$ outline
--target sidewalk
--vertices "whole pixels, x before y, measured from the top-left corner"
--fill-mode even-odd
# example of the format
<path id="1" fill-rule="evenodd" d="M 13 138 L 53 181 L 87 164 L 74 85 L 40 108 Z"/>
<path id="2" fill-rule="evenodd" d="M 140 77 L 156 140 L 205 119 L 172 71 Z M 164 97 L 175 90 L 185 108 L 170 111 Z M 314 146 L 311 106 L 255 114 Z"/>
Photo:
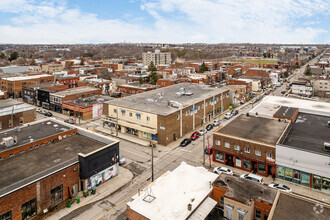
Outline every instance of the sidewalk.
<path id="1" fill-rule="evenodd" d="M 52 220 L 57 220 L 67 215 L 77 209 L 98 201 L 99 201 L 115 192 L 116 191 L 127 184 L 133 179 L 133 175 L 129 170 L 119 166 L 118 176 L 117 176 L 96 188 L 96 194 L 94 195 L 89 194 L 89 196 L 83 198 L 83 194 L 81 190 L 78 194 L 76 195 L 80 197 L 80 202 L 78 205 L 75 201 L 72 205 L 71 208 L 64 208 L 48 216 L 46 214 L 46 218 Z"/>
<path id="2" fill-rule="evenodd" d="M 293 193 L 299 194 L 299 195 L 312 198 L 326 203 L 330 204 L 330 194 L 327 194 L 322 192 L 318 190 L 312 189 L 308 187 L 303 186 L 277 178 L 276 177 L 275 182 L 274 182 L 271 176 L 267 177 L 263 177 L 265 185 L 266 184 L 277 183 L 286 185 L 292 189 Z M 245 174 L 251 173 L 237 168 L 236 168 L 212 161 L 211 162 L 212 169 L 209 165 L 209 160 L 207 157 L 206 160 L 205 167 L 209 169 L 212 173 L 214 167 L 226 167 L 231 169 L 234 173 L 235 174 L 240 174 L 238 175 Z"/>

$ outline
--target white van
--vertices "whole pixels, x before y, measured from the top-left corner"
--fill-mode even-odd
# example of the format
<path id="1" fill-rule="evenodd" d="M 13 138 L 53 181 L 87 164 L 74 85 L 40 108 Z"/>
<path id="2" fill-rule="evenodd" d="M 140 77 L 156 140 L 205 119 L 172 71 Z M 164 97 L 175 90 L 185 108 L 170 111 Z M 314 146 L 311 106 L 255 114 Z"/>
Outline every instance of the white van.
<path id="1" fill-rule="evenodd" d="M 263 178 L 257 175 L 253 174 L 249 173 L 251 174 L 243 174 L 239 177 L 242 178 L 255 182 L 256 182 L 260 184 L 264 184 Z"/>

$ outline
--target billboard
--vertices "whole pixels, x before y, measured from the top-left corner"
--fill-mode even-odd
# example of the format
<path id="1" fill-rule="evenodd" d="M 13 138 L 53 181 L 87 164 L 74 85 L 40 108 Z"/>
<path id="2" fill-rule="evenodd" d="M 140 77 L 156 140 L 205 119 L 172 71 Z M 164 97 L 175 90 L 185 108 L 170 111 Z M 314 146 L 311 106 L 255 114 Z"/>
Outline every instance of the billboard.
<path id="1" fill-rule="evenodd" d="M 93 107 L 92 117 L 94 118 L 99 117 L 101 117 L 103 113 L 103 103 L 97 103 L 99 104 L 94 104 Z"/>

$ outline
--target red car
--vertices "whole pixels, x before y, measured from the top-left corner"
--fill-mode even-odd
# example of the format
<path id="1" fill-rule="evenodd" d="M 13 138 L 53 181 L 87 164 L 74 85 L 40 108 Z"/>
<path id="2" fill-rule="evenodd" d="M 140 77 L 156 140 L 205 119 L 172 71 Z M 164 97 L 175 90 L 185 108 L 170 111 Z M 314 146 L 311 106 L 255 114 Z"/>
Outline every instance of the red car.
<path id="1" fill-rule="evenodd" d="M 201 134 L 197 131 L 195 132 L 191 135 L 191 139 L 193 140 L 197 139 L 200 135 Z"/>

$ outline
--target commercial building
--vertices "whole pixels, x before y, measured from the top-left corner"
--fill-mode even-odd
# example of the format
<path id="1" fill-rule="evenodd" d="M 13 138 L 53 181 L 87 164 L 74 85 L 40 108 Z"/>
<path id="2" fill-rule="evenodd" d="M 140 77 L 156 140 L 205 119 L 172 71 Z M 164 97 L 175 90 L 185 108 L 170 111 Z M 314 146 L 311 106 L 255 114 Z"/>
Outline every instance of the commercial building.
<path id="1" fill-rule="evenodd" d="M 275 199 L 277 194 L 277 190 L 264 185 L 258 184 L 249 180 L 243 179 L 242 178 L 226 174 L 220 174 L 217 179 L 213 183 L 213 189 L 212 198 L 216 201 L 218 206 L 223 210 L 224 216 L 227 219 L 234 219 L 241 220 L 239 219 L 249 220 L 258 219 L 263 220 L 267 220 L 272 208 Z"/>
<path id="2" fill-rule="evenodd" d="M 89 87 L 76 87 L 78 88 L 73 88 L 64 90 L 54 93 L 50 93 L 50 108 L 54 111 L 56 111 L 62 113 L 62 104 L 64 101 L 75 100 L 81 98 L 86 98 L 97 95 L 101 95 L 101 90 L 97 88 Z"/>
<path id="3" fill-rule="evenodd" d="M 164 174 L 153 183 L 145 189 L 132 197 L 133 200 L 127 203 L 127 218 L 131 220 L 164 219 L 205 219 L 215 206 L 217 202 L 208 196 L 212 193 L 212 184 L 218 175 L 210 172 L 202 167 L 194 167 L 182 162 L 181 165 L 171 172 L 169 171 Z"/>
<path id="4" fill-rule="evenodd" d="M 313 86 L 304 81 L 296 81 L 292 83 L 291 91 L 292 93 L 293 94 L 305 96 L 312 96 L 313 94 Z"/>
<path id="5" fill-rule="evenodd" d="M 36 107 L 33 106 L 28 104 L 24 103 L 11 99 L 8 99 L 4 100 L 0 100 L 0 130 L 2 129 L 6 129 L 22 125 L 22 124 L 32 122 L 36 120 Z"/>
<path id="6" fill-rule="evenodd" d="M 211 121 L 216 117 L 229 108 L 229 90 L 224 88 L 218 88 L 197 84 L 182 83 L 150 91 L 122 98 L 104 103 L 103 111 L 104 113 L 104 126 L 114 130 L 117 127 L 120 132 L 134 135 L 140 138 L 153 141 L 163 145 L 167 145 L 197 128 L 203 124 L 203 117 L 206 123 Z"/>
<path id="7" fill-rule="evenodd" d="M 117 88 L 118 92 L 122 95 L 120 96 L 125 96 L 142 93 L 153 90 L 157 88 L 155 85 L 147 84 L 141 84 L 138 82 L 133 82 L 128 84 L 118 85 Z"/>
<path id="8" fill-rule="evenodd" d="M 171 53 L 169 52 L 163 52 L 165 53 L 158 51 L 160 50 L 155 50 L 155 51 L 153 54 L 152 52 L 142 53 L 142 55 L 143 65 L 147 65 L 149 66 L 152 61 L 155 66 L 160 65 L 170 65 L 171 63 Z"/>
<path id="9" fill-rule="evenodd" d="M 63 202 L 75 197 L 80 190 L 87 190 L 96 187 L 118 175 L 119 144 L 116 140 L 65 124 L 55 120 L 43 120 L 21 127 L 5 131 L 0 133 L 0 138 L 2 142 L 0 146 L 0 219 L 22 219 L 39 218 L 47 216 L 47 212 L 52 210 L 59 206 Z"/>
<path id="10" fill-rule="evenodd" d="M 54 75 L 42 74 L 40 75 L 23 76 L 17 77 L 11 77 L 1 78 L 1 90 L 3 91 L 7 91 L 8 95 L 14 97 L 14 98 L 18 98 L 22 97 L 22 94 L 23 86 L 28 85 L 38 85 L 44 83 L 53 83 L 54 81 Z"/>
<path id="11" fill-rule="evenodd" d="M 248 171 L 252 171 L 260 175 L 265 176 L 276 174 L 276 166 L 275 161 L 276 155 L 276 145 L 289 125 L 289 122 L 279 121 L 275 119 L 258 117 L 250 115 L 241 115 L 230 123 L 223 127 L 221 127 L 213 133 L 213 161 L 244 170 Z"/>

